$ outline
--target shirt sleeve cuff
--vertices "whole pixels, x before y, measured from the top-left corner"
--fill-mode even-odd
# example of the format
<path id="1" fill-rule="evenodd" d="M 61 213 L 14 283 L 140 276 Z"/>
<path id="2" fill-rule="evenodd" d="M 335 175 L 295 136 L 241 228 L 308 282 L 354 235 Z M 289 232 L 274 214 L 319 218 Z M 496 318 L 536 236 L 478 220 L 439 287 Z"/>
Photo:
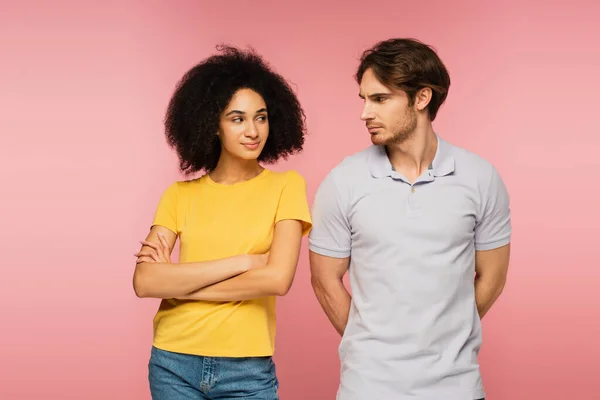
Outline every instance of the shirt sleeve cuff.
<path id="1" fill-rule="evenodd" d="M 319 247 L 313 244 L 309 244 L 309 248 L 312 252 L 325 256 L 336 258 L 346 258 L 350 256 L 350 251 L 343 251 L 326 249 L 321 247 Z"/>
<path id="2" fill-rule="evenodd" d="M 475 246 L 475 250 L 480 251 L 492 250 L 506 245 L 510 243 L 510 237 L 507 237 L 502 239 L 490 242 L 484 243 L 476 243 Z"/>

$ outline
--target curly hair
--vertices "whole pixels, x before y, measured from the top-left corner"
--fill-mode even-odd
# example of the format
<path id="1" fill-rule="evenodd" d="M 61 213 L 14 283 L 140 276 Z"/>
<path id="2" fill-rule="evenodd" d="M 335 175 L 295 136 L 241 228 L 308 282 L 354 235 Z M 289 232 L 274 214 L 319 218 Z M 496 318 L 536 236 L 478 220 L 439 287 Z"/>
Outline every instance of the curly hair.
<path id="1" fill-rule="evenodd" d="M 178 153 L 180 170 L 186 175 L 201 171 L 211 172 L 217 165 L 221 151 L 221 144 L 217 135 L 222 111 L 226 108 L 235 93 L 241 89 L 251 89 L 261 95 L 266 104 L 269 117 L 269 136 L 257 161 L 268 163 L 273 163 L 280 159 L 302 151 L 306 131 L 304 111 L 290 86 L 282 76 L 277 73 L 253 50 L 242 51 L 234 47 L 221 45 L 216 47 L 222 54 L 211 56 L 190 69 L 179 82 L 169 103 L 165 119 L 165 131 L 168 143 Z"/>

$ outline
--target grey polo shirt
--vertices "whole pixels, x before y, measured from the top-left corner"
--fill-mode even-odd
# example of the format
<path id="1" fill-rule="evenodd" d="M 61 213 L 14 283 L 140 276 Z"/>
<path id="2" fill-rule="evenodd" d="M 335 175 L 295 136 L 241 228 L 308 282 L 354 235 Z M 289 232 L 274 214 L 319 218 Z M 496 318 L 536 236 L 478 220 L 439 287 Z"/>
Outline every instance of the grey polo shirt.
<path id="1" fill-rule="evenodd" d="M 349 270 L 352 300 L 348 323 L 340 345 L 341 380 L 337 399 L 342 400 L 471 400 L 485 397 L 478 361 L 481 338 L 481 328 L 474 295 L 475 251 L 493 249 L 509 244 L 511 234 L 509 197 L 500 176 L 490 163 L 474 154 L 450 144 L 438 137 L 438 146 L 432 165 L 413 184 L 394 170 L 383 147 L 372 146 L 347 158 L 330 172 L 318 189 L 313 207 L 313 228 L 309 237 L 310 250 L 328 257 L 351 258 Z"/>

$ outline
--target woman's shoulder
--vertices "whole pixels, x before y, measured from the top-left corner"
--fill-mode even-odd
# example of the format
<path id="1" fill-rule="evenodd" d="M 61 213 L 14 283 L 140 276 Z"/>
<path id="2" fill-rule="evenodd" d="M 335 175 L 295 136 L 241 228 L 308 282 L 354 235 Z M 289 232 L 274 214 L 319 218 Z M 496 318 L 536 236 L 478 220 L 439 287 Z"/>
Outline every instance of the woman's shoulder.
<path id="1" fill-rule="evenodd" d="M 279 171 L 275 171 L 269 170 L 269 174 L 273 180 L 278 180 L 283 184 L 287 184 L 291 182 L 294 183 L 304 183 L 305 180 L 301 173 L 296 170 L 290 169 L 291 170 Z"/>
<path id="2" fill-rule="evenodd" d="M 190 187 L 194 187 L 200 184 L 206 179 L 206 175 L 204 173 L 203 175 L 193 178 L 182 180 L 184 179 L 175 181 L 175 185 L 176 184 L 180 187 L 185 188 Z"/>
<path id="3" fill-rule="evenodd" d="M 191 190 L 193 190 L 200 185 L 205 175 L 199 177 L 191 179 L 184 179 L 176 180 L 167 186 L 165 191 L 174 194 L 172 195 L 185 196 Z"/>

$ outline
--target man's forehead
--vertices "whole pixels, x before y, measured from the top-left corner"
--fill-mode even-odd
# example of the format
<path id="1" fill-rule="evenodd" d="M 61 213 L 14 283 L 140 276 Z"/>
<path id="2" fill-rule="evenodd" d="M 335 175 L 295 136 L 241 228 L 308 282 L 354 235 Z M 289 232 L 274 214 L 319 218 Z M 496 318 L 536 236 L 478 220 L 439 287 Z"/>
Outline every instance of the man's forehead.
<path id="1" fill-rule="evenodd" d="M 376 95 L 393 95 L 400 94 L 401 91 L 393 89 L 380 83 L 371 85 L 371 84 L 364 85 L 361 83 L 359 90 L 359 97 L 366 97 Z"/>

